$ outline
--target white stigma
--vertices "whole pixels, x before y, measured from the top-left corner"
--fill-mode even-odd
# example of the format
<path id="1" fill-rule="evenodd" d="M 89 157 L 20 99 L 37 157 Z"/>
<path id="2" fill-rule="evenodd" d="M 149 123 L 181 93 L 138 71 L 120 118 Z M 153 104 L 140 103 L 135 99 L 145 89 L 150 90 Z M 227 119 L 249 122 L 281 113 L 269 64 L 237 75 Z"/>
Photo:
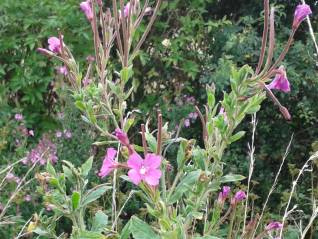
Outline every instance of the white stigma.
<path id="1" fill-rule="evenodd" d="M 142 166 L 139 172 L 141 175 L 145 175 L 146 172 L 146 168 L 143 166 Z"/>

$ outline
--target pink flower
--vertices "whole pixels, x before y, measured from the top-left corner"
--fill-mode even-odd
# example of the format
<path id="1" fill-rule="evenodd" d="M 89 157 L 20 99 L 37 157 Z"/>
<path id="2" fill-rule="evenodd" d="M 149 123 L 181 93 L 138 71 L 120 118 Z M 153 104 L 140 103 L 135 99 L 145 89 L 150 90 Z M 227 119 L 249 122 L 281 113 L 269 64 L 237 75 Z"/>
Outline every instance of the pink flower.
<path id="1" fill-rule="evenodd" d="M 82 82 L 83 83 L 83 87 L 88 87 L 86 86 L 90 85 L 91 81 L 91 79 L 85 77 Z"/>
<path id="2" fill-rule="evenodd" d="M 20 162 L 25 165 L 28 163 L 28 159 L 26 158 L 22 158 L 24 159 Z"/>
<path id="3" fill-rule="evenodd" d="M 72 134 L 70 130 L 64 130 L 64 135 L 66 139 L 68 139 L 72 138 Z"/>
<path id="4" fill-rule="evenodd" d="M 312 14 L 312 11 L 309 5 L 305 4 L 299 4 L 296 9 L 294 15 L 293 27 L 294 29 L 298 27 L 305 18 L 311 14 Z"/>
<path id="5" fill-rule="evenodd" d="M 56 131 L 55 135 L 57 139 L 58 138 L 61 138 L 62 136 L 62 132 L 60 131 Z"/>
<path id="6" fill-rule="evenodd" d="M 219 113 L 219 115 L 222 115 L 224 119 L 225 122 L 228 122 L 228 119 L 227 114 L 224 108 L 222 107 L 221 106 Z"/>
<path id="7" fill-rule="evenodd" d="M 15 181 L 16 176 L 12 173 L 8 173 L 6 176 L 6 180 L 11 181 Z"/>
<path id="8" fill-rule="evenodd" d="M 29 130 L 28 133 L 29 136 L 34 136 L 34 131 L 33 130 Z"/>
<path id="9" fill-rule="evenodd" d="M 99 173 L 98 174 L 99 177 L 103 178 L 108 175 L 111 171 L 118 167 L 118 163 L 113 159 L 116 157 L 117 151 L 113 148 L 108 148 L 107 151 L 105 158 L 104 158 L 102 166 Z"/>
<path id="10" fill-rule="evenodd" d="M 279 90 L 286 93 L 289 92 L 290 92 L 290 84 L 287 78 L 287 75 L 284 67 L 282 65 L 278 70 L 278 71 L 274 79 L 268 86 L 269 89 L 274 89 Z"/>
<path id="11" fill-rule="evenodd" d="M 130 2 L 128 2 L 124 7 L 124 16 L 126 19 L 129 15 L 130 7 Z"/>
<path id="12" fill-rule="evenodd" d="M 198 116 L 199 115 L 195 112 L 190 112 L 192 113 L 189 113 L 188 117 L 194 120 L 196 120 Z"/>
<path id="13" fill-rule="evenodd" d="M 151 15 L 153 11 L 154 10 L 150 7 L 148 7 L 145 9 L 145 13 L 146 17 L 147 15 Z"/>
<path id="14" fill-rule="evenodd" d="M 185 118 L 184 125 L 186 128 L 190 127 L 190 119 L 187 118 L 186 120 Z"/>
<path id="15" fill-rule="evenodd" d="M 83 11 L 89 21 L 91 21 L 93 18 L 93 11 L 91 5 L 91 1 L 89 0 L 85 1 L 80 3 L 80 7 L 81 11 Z"/>
<path id="16" fill-rule="evenodd" d="M 22 121 L 23 119 L 23 115 L 21 114 L 15 114 L 15 120 L 18 121 Z"/>
<path id="17" fill-rule="evenodd" d="M 51 211 L 53 210 L 54 206 L 51 204 L 47 204 L 49 205 L 46 205 L 45 209 L 50 212 Z"/>
<path id="18" fill-rule="evenodd" d="M 67 76 L 68 74 L 68 68 L 66 66 L 62 66 L 57 68 L 57 72 L 62 75 Z"/>
<path id="19" fill-rule="evenodd" d="M 130 144 L 127 134 L 123 131 L 121 129 L 117 128 L 115 131 L 115 135 L 122 145 L 127 146 Z"/>
<path id="20" fill-rule="evenodd" d="M 130 155 L 128 160 L 127 163 L 128 167 L 131 168 L 128 173 L 128 175 L 131 180 L 135 185 L 139 185 L 140 181 L 144 181 L 151 186 L 156 186 L 159 184 L 159 180 L 162 174 L 159 168 L 161 163 L 161 158 L 159 155 L 153 154 L 147 154 L 144 160 L 142 159 L 140 155 L 135 152 L 134 153 Z"/>
<path id="21" fill-rule="evenodd" d="M 225 186 L 222 188 L 222 192 L 219 193 L 218 200 L 219 203 L 223 203 L 226 199 L 228 196 L 230 192 L 230 188 L 229 186 Z"/>
<path id="22" fill-rule="evenodd" d="M 58 159 L 57 154 L 57 149 L 56 145 L 52 143 L 52 142 L 48 137 L 47 135 L 44 135 L 39 142 L 37 146 L 30 151 L 27 155 L 27 159 L 22 161 L 24 164 L 29 162 L 33 164 L 38 163 L 42 165 L 46 164 L 47 160 L 53 163 L 56 163 Z"/>
<path id="23" fill-rule="evenodd" d="M 27 194 L 28 195 L 25 195 L 24 199 L 26 202 L 30 202 L 32 198 L 31 195 Z"/>
<path id="24" fill-rule="evenodd" d="M 49 44 L 48 48 L 53 52 L 59 54 L 57 53 L 61 53 L 61 50 L 62 48 L 60 39 L 56 37 L 50 37 L 48 40 L 48 44 Z"/>
<path id="25" fill-rule="evenodd" d="M 275 221 L 274 221 L 270 223 L 266 226 L 267 227 L 265 228 L 268 232 L 269 231 L 275 230 L 283 228 L 283 224 L 279 222 Z"/>
<path id="26" fill-rule="evenodd" d="M 91 62 L 95 61 L 95 60 L 94 56 L 90 55 L 86 57 L 86 61 Z"/>
<path id="27" fill-rule="evenodd" d="M 246 195 L 244 191 L 241 190 L 237 192 L 232 200 L 231 204 L 232 202 L 232 204 L 236 204 L 246 199 Z"/>
<path id="28" fill-rule="evenodd" d="M 18 177 L 15 177 L 15 181 L 18 185 L 21 181 L 22 180 Z"/>

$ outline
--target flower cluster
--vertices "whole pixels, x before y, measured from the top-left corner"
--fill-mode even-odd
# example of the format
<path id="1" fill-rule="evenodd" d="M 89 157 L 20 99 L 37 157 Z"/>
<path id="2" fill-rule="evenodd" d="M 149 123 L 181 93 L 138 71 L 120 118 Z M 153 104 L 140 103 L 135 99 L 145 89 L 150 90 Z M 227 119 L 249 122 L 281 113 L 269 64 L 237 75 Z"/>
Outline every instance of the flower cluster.
<path id="1" fill-rule="evenodd" d="M 72 138 L 72 132 L 69 130 L 64 130 L 63 132 L 59 130 L 55 132 L 55 137 L 58 138 L 62 138 L 64 136 L 65 139 L 69 139 Z"/>
<path id="2" fill-rule="evenodd" d="M 57 154 L 57 148 L 55 144 L 51 141 L 47 135 L 44 135 L 41 139 L 36 147 L 29 152 L 26 158 L 22 162 L 25 164 L 31 163 L 32 164 L 38 163 L 42 165 L 45 165 L 47 161 L 51 162 L 52 163 L 56 163 L 58 159 Z"/>
<path id="3" fill-rule="evenodd" d="M 15 118 L 14 116 L 15 120 L 20 121 L 22 121 L 24 118 L 22 114 L 15 114 Z"/>
<path id="4" fill-rule="evenodd" d="M 8 182 L 12 182 L 19 183 L 21 179 L 17 176 L 10 172 L 8 174 L 7 172 L 6 179 Z"/>
<path id="5" fill-rule="evenodd" d="M 189 113 L 187 117 L 184 121 L 184 125 L 186 128 L 190 127 L 190 124 L 195 122 L 198 117 L 198 113 L 196 112 L 193 112 Z"/>

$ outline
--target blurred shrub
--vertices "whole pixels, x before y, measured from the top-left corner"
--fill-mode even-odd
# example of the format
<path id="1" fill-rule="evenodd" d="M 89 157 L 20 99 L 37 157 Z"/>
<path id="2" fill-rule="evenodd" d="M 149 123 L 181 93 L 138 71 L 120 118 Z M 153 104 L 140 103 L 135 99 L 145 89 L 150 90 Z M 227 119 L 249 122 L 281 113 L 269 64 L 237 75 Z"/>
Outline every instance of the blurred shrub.
<path id="1" fill-rule="evenodd" d="M 6 121 L 5 115 L 7 115 L 15 108 L 19 108 L 25 116 L 28 125 L 36 125 L 41 131 L 54 128 L 54 119 L 50 116 L 54 109 L 57 98 L 55 91 L 54 66 L 45 58 L 36 52 L 36 47 L 46 47 L 47 36 L 57 35 L 57 29 L 61 31 L 70 46 L 76 48 L 76 53 L 79 58 L 85 59 L 88 54 L 92 51 L 92 46 L 88 44 L 90 37 L 85 17 L 78 10 L 78 0 L 61 1 L 39 0 L 12 1 L 8 0 L 0 1 L 0 84 L 6 91 L 1 90 L 1 99 L 5 93 L 8 97 L 7 107 L 1 113 L 0 123 Z"/>

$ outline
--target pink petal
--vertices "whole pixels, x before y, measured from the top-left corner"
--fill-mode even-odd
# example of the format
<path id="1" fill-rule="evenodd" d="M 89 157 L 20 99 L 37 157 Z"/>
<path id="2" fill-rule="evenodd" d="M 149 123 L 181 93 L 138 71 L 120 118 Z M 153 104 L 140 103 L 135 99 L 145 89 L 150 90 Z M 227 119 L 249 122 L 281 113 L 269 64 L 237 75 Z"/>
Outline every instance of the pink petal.
<path id="1" fill-rule="evenodd" d="M 110 174 L 113 169 L 114 169 L 109 162 L 105 162 L 100 170 L 100 172 L 98 174 L 99 177 L 103 178 Z"/>
<path id="2" fill-rule="evenodd" d="M 55 53 L 59 53 L 61 49 L 61 43 L 59 38 L 55 37 L 50 37 L 48 40 L 48 42 L 49 46 L 48 46 L 51 51 Z"/>
<path id="3" fill-rule="evenodd" d="M 116 169 L 117 164 L 114 160 L 115 156 L 116 156 L 117 152 L 114 148 L 109 148 L 107 151 L 106 156 L 103 161 L 103 164 L 98 175 L 99 176 L 102 178 L 103 178 L 109 174 L 115 167 Z"/>
<path id="4" fill-rule="evenodd" d="M 115 157 L 117 153 L 117 151 L 113 148 L 108 148 L 107 153 L 107 158 L 112 159 L 112 161 Z"/>
<path id="5" fill-rule="evenodd" d="M 140 155 L 134 152 L 134 153 L 130 155 L 128 160 L 127 163 L 128 167 L 129 167 L 138 171 L 139 171 L 142 166 L 143 162 L 143 160 Z"/>
<path id="6" fill-rule="evenodd" d="M 285 66 L 281 66 L 280 68 L 279 66 L 278 72 L 275 77 L 273 81 L 268 85 L 268 88 L 271 89 L 279 90 L 286 93 L 289 92 L 290 92 L 290 84 L 288 80 L 286 71 L 284 67 Z"/>
<path id="7" fill-rule="evenodd" d="M 124 10 L 124 16 L 125 18 L 129 16 L 130 8 L 130 2 L 129 2 L 125 5 Z"/>
<path id="8" fill-rule="evenodd" d="M 144 161 L 144 165 L 149 168 L 151 169 L 155 169 L 159 167 L 160 167 L 161 161 L 161 157 L 159 155 L 153 154 L 147 154 L 145 159 Z"/>
<path id="9" fill-rule="evenodd" d="M 90 1 L 87 1 L 80 3 L 80 7 L 81 9 L 84 13 L 89 21 L 91 21 L 93 18 L 93 12 Z"/>
<path id="10" fill-rule="evenodd" d="M 146 183 L 147 183 L 152 186 L 157 186 L 159 184 L 159 180 L 162 174 L 160 170 L 156 169 L 149 169 L 146 175 L 145 174 L 145 179 Z"/>
<path id="11" fill-rule="evenodd" d="M 59 45 L 60 43 L 60 42 L 59 38 L 55 37 L 51 37 L 48 39 L 48 43 L 51 45 Z"/>
<path id="12" fill-rule="evenodd" d="M 133 169 L 132 169 L 128 171 L 128 176 L 132 182 L 136 185 L 137 185 L 141 182 L 142 178 L 140 174 L 139 174 L 137 170 Z"/>

